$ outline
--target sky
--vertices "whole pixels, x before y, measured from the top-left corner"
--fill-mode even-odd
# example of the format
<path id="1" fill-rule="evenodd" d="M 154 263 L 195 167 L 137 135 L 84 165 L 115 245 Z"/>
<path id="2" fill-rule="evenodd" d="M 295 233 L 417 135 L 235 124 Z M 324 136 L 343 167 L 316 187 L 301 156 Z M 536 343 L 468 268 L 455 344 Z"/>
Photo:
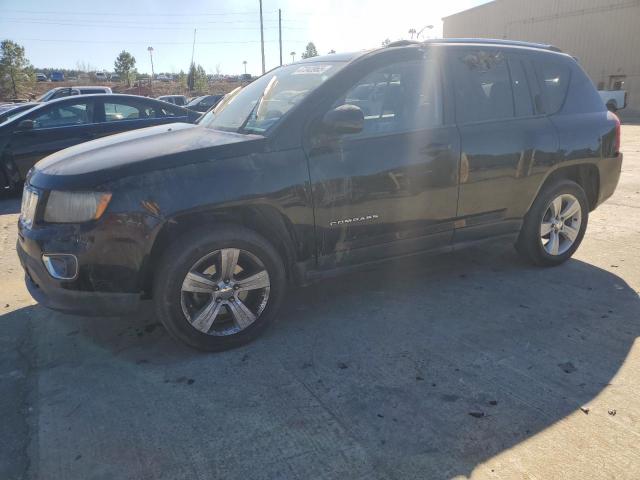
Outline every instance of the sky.
<path id="1" fill-rule="evenodd" d="M 32 0 L 0 0 L 0 38 L 14 40 L 25 47 L 27 57 L 35 68 L 77 68 L 80 64 L 88 65 L 91 70 L 113 71 L 114 60 L 120 51 L 127 50 L 137 59 L 136 68 L 142 73 L 151 73 L 151 66 L 148 47 L 153 47 L 154 72 L 176 73 L 187 70 L 191 60 L 194 32 L 196 28 L 194 61 L 204 67 L 207 73 L 238 74 L 244 72 L 243 61 L 247 61 L 247 72 L 256 75 L 261 73 L 259 14 L 259 0 L 101 0 L 62 0 L 57 2 Z M 379 47 L 386 38 L 393 40 L 409 38 L 408 29 L 420 30 L 428 26 L 420 38 L 436 38 L 442 35 L 442 17 L 482 4 L 489 0 L 323 0 L 312 2 L 297 0 L 263 0 L 266 70 L 279 65 L 278 32 L 278 9 L 282 9 L 283 64 L 291 61 L 290 52 L 296 52 L 296 60 L 311 40 L 320 53 L 355 51 Z"/>

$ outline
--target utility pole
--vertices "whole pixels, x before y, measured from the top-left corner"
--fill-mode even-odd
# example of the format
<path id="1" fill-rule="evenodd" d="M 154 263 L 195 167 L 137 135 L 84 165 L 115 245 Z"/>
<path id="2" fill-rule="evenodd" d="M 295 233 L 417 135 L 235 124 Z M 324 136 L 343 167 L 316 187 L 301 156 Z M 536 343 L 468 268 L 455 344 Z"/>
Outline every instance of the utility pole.
<path id="1" fill-rule="evenodd" d="M 193 39 L 192 54 L 190 67 L 192 64 L 193 66 L 194 60 L 195 45 L 196 39 L 196 30 L 194 27 L 194 35 Z"/>
<path id="2" fill-rule="evenodd" d="M 150 82 L 151 91 L 153 91 L 153 83 L 154 75 L 153 56 L 152 58 L 153 47 L 149 46 L 147 50 L 149 51 L 151 63 L 151 67 L 152 73 L 151 77 Z"/>
<path id="3" fill-rule="evenodd" d="M 265 62 L 264 43 L 263 22 L 262 0 L 259 0 L 260 10 L 260 25 L 261 41 L 261 45 L 262 67 L 262 74 L 266 73 L 265 72 Z"/>
<path id="4" fill-rule="evenodd" d="M 282 66 L 282 36 L 281 13 L 281 9 L 279 9 L 278 12 L 279 16 L 278 20 L 279 24 L 279 54 L 280 66 Z"/>
<path id="5" fill-rule="evenodd" d="M 152 76 L 152 80 L 154 76 L 154 69 L 152 53 L 154 51 L 153 47 L 149 46 L 147 50 L 149 51 L 151 64 Z"/>

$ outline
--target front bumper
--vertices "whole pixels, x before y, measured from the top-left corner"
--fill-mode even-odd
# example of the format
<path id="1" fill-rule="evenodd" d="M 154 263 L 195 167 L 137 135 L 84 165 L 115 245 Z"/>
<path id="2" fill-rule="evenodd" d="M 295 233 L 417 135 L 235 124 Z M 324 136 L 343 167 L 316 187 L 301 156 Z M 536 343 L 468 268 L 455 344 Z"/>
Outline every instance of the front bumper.
<path id="1" fill-rule="evenodd" d="M 140 302 L 140 295 L 133 293 L 118 293 L 75 290 L 64 288 L 64 282 L 53 279 L 46 270 L 40 258 L 35 258 L 28 254 L 22 246 L 18 239 L 17 250 L 20 261 L 25 272 L 25 282 L 30 295 L 40 304 L 51 309 L 68 313 L 96 316 L 107 316 L 133 312 L 137 309 Z"/>

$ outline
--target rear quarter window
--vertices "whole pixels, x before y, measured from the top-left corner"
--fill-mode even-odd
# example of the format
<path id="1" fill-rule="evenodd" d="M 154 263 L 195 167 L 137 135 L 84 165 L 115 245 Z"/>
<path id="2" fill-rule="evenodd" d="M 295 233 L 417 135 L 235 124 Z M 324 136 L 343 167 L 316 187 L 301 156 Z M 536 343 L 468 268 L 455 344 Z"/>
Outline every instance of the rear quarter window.
<path id="1" fill-rule="evenodd" d="M 537 58 L 534 62 L 536 73 L 542 94 L 546 114 L 552 114 L 557 113 L 562 107 L 565 101 L 567 94 L 571 76 L 571 70 L 565 61 L 564 62 L 550 58 Z"/>

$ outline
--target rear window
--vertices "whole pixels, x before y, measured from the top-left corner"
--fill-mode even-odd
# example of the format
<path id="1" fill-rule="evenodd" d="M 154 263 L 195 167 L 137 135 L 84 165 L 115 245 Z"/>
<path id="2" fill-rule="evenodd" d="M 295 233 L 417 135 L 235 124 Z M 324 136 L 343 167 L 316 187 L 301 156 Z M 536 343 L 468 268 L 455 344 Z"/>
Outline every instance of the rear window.
<path id="1" fill-rule="evenodd" d="M 103 89 L 94 89 L 88 88 L 90 89 L 82 89 L 80 90 L 81 94 L 99 94 L 107 92 Z"/>
<path id="2" fill-rule="evenodd" d="M 568 65 L 550 58 L 538 58 L 534 60 L 535 68 L 543 98 L 546 114 L 552 114 L 557 113 L 563 106 L 566 97 L 571 75 Z"/>
<path id="3" fill-rule="evenodd" d="M 509 72 L 505 55 L 501 51 L 485 50 L 463 50 L 453 56 L 453 70 L 455 86 L 456 110 L 456 118 L 459 123 L 465 123 L 514 117 L 514 105 Z"/>

